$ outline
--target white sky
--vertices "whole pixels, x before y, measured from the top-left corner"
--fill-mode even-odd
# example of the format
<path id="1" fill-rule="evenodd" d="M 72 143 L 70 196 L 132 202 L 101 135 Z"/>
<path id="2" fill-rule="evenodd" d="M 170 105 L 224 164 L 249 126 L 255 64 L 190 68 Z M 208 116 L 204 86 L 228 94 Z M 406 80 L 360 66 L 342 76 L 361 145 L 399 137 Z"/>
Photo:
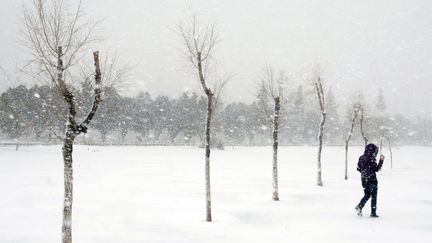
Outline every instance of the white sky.
<path id="1" fill-rule="evenodd" d="M 179 50 L 181 43 L 173 30 L 180 19 L 184 19 L 191 5 L 199 11 L 202 19 L 216 22 L 223 39 L 216 53 L 219 73 L 232 72 L 237 73 L 226 90 L 226 101 L 252 101 L 261 67 L 267 63 L 283 68 L 292 75 L 289 86 L 295 86 L 301 83 L 300 74 L 309 72 L 314 64 L 319 62 L 324 73 L 327 87 L 331 86 L 340 99 L 341 106 L 356 91 L 362 91 L 374 101 L 378 93 L 379 87 L 383 89 L 389 111 L 413 115 L 431 116 L 432 110 L 432 13 L 432 1 L 424 0 L 289 0 L 270 0 L 266 1 L 250 0 L 210 0 L 192 1 L 170 0 L 83 0 L 87 13 L 95 19 L 105 19 L 101 26 L 106 40 L 100 49 L 115 52 L 123 62 L 131 63 L 135 67 L 131 77 L 133 88 L 125 89 L 126 93 L 147 90 L 154 96 L 158 94 L 177 96 L 184 90 L 200 90 L 194 78 L 187 68 Z M 22 1 L 14 0 L 0 0 L 0 65 L 10 71 L 23 62 L 23 53 L 16 41 Z M 0 92 L 10 85 L 0 78 Z"/>

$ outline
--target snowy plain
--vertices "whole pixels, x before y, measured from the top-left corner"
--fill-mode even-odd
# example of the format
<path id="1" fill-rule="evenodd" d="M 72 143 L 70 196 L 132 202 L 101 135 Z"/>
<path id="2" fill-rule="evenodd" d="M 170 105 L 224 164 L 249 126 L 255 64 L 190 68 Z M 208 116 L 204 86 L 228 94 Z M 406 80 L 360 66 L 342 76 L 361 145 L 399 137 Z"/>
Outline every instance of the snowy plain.
<path id="1" fill-rule="evenodd" d="M 356 161 L 362 151 L 362 147 L 353 147 L 350 151 L 349 179 L 344 181 L 344 149 L 340 147 L 323 147 L 323 187 L 316 186 L 316 147 L 281 147 L 279 154 L 279 190 L 281 202 L 272 202 L 271 169 L 272 147 L 227 147 L 224 151 L 212 150 L 211 167 L 213 222 L 205 222 L 204 168 L 204 149 L 189 147 L 92 146 L 75 146 L 74 162 L 73 241 L 81 243 L 126 243 L 148 242 L 152 243 L 253 242 L 416 242 L 432 242 L 432 174 L 431 147 L 398 147 L 393 149 L 394 165 L 391 170 L 388 152 L 383 151 L 387 157 L 382 170 L 379 174 L 378 211 L 380 219 L 369 218 L 370 202 L 365 206 L 363 218 L 356 216 L 353 209 L 362 196 L 359 174 L 355 171 Z M 17 153 L 14 146 L 2 146 L 0 150 L 0 243 L 39 243 L 60 242 L 63 192 L 63 169 L 60 146 L 22 146 Z"/>

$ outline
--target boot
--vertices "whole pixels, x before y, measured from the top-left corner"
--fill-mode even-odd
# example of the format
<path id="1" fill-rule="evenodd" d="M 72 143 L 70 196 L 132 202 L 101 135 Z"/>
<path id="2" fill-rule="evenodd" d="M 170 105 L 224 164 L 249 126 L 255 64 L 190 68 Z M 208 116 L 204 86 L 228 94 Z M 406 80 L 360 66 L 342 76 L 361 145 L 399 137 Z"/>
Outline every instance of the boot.
<path id="1" fill-rule="evenodd" d="M 371 212 L 370 217 L 374 218 L 378 218 L 379 217 L 376 213 L 376 208 L 373 208 Z"/>
<path id="2" fill-rule="evenodd" d="M 362 208 L 360 206 L 356 206 L 355 209 L 358 216 L 362 216 Z"/>

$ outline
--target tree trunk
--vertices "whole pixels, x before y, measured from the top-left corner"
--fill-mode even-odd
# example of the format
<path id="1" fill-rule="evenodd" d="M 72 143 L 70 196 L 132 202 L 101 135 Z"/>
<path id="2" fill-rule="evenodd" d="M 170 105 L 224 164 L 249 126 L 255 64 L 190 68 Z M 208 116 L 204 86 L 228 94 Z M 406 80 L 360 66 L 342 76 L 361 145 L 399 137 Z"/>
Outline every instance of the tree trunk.
<path id="1" fill-rule="evenodd" d="M 82 133 L 87 133 L 87 127 L 96 113 L 101 99 L 101 74 L 99 64 L 99 59 L 98 52 L 94 52 L 95 70 L 95 94 L 92 107 L 85 120 L 80 124 L 76 124 L 76 108 L 75 99 L 73 93 L 69 91 L 63 79 L 63 66 L 62 55 L 63 57 L 62 47 L 58 47 L 58 52 L 57 81 L 58 87 L 62 95 L 68 106 L 68 116 L 66 132 L 63 142 L 62 150 L 64 163 L 64 201 L 63 210 L 62 233 L 62 243 L 72 243 L 72 214 L 73 192 L 73 165 L 72 160 L 73 144 L 75 137 Z"/>
<path id="2" fill-rule="evenodd" d="M 273 128 L 273 184 L 272 182 L 273 188 L 273 200 L 275 201 L 279 201 L 278 188 L 278 167 L 277 162 L 278 142 L 278 135 L 279 121 L 280 103 L 280 99 L 281 98 L 277 97 L 274 99 L 275 103 L 274 113 Z"/>
<path id="3" fill-rule="evenodd" d="M 211 208 L 211 203 L 210 170 L 210 132 L 212 113 L 212 101 L 213 95 L 210 91 L 207 95 L 208 100 L 207 107 L 206 119 L 205 134 L 205 177 L 206 183 L 205 181 L 206 195 L 206 219 L 207 223 L 212 221 Z"/>
<path id="4" fill-rule="evenodd" d="M 318 138 L 319 142 L 318 153 L 318 160 L 317 181 L 317 185 L 319 186 L 323 186 L 322 177 L 321 160 L 322 148 L 323 144 L 324 126 L 326 118 L 325 101 L 324 93 L 321 79 L 318 75 L 318 79 L 316 83 L 315 82 L 315 86 L 317 93 L 321 114 L 321 119 L 319 129 L 319 133 Z"/>
<path id="5" fill-rule="evenodd" d="M 62 153 L 63 151 L 64 169 L 64 199 L 63 210 L 62 233 L 62 243 L 72 243 L 72 214 L 73 192 L 73 168 L 72 157 L 74 136 L 73 132 L 68 129 L 63 144 Z"/>
<path id="6" fill-rule="evenodd" d="M 101 136 L 102 143 L 105 144 L 106 142 L 107 134 L 104 130 L 103 132 L 100 132 Z"/>
<path id="7" fill-rule="evenodd" d="M 345 143 L 345 180 L 349 179 L 348 178 L 348 152 L 349 140 L 346 140 Z"/>
<path id="8" fill-rule="evenodd" d="M 63 156 L 64 166 L 64 198 L 63 209 L 62 232 L 62 243 L 72 243 L 72 214 L 73 192 L 73 168 L 72 159 L 73 143 L 75 136 L 75 131 L 77 127 L 75 120 L 76 110 L 73 94 L 68 90 L 65 83 L 63 79 L 63 64 L 62 55 L 63 57 L 62 47 L 58 47 L 57 56 L 58 65 L 57 66 L 57 79 L 58 87 L 64 99 L 68 105 L 68 116 L 66 132 L 63 142 L 62 152 Z"/>
<path id="9" fill-rule="evenodd" d="M 380 157 L 383 153 L 382 152 L 383 143 L 384 135 L 384 131 L 383 134 L 380 139 L 379 152 L 380 150 Z"/>
<path id="10" fill-rule="evenodd" d="M 366 136 L 364 132 L 363 126 L 364 114 L 363 115 L 364 111 L 362 109 L 361 113 L 360 122 L 360 128 L 361 134 L 364 140 L 365 144 L 365 146 L 366 146 L 368 142 L 368 138 Z"/>
<path id="11" fill-rule="evenodd" d="M 354 113 L 351 122 L 351 127 L 348 135 L 345 142 L 345 180 L 349 179 L 348 178 L 348 150 L 349 142 L 352 136 L 355 124 L 355 120 L 356 120 L 358 114 L 356 110 L 354 110 Z"/>
<path id="12" fill-rule="evenodd" d="M 323 134 L 324 126 L 326 118 L 326 113 L 324 112 L 322 112 L 321 122 L 320 123 L 319 134 L 318 139 L 319 139 L 318 158 L 318 166 L 317 181 L 317 185 L 319 186 L 323 186 L 322 178 L 321 159 L 322 150 L 323 142 Z"/>
<path id="13" fill-rule="evenodd" d="M 388 143 L 390 155 L 391 169 L 393 168 L 393 164 L 392 153 L 391 141 L 389 137 L 386 139 L 388 139 Z"/>

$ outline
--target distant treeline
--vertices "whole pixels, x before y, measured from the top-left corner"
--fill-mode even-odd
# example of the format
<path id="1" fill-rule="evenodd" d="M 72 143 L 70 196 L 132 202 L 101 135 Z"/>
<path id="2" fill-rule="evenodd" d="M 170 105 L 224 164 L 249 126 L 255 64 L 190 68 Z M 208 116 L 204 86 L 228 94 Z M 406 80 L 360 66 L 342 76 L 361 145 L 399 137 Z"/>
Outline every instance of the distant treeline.
<path id="1" fill-rule="evenodd" d="M 114 87 L 103 87 L 103 100 L 90 127 L 91 132 L 80 140 L 81 143 L 105 144 L 170 144 L 201 145 L 203 140 L 206 99 L 194 93 L 185 92 L 178 99 L 165 96 L 158 96 L 154 98 L 147 92 L 142 92 L 135 97 L 121 96 Z M 29 88 L 21 84 L 2 93 L 0 99 L 0 117 L 1 133 L 11 140 L 24 141 L 36 141 L 42 143 L 58 143 L 57 134 L 64 134 L 67 111 L 65 103 L 53 87 L 36 85 Z M 213 145 L 219 147 L 235 145 L 269 145 L 271 140 L 271 128 L 270 121 L 272 113 L 271 106 L 264 90 L 258 90 L 255 102 L 248 104 L 240 102 L 228 103 L 218 103 L 212 125 Z M 378 142 L 384 130 L 397 145 L 432 145 L 432 120 L 423 118 L 408 119 L 402 115 L 386 115 L 383 96 L 368 99 L 367 105 L 368 109 L 364 119 L 364 131 L 370 142 Z M 293 145 L 316 144 L 320 114 L 313 96 L 307 94 L 300 85 L 296 90 L 288 93 L 282 103 L 281 114 L 280 145 Z M 343 145 L 349 129 L 352 112 L 351 103 L 341 108 L 331 90 L 326 92 L 328 121 L 326 125 L 324 142 L 329 145 Z M 90 83 L 82 83 L 75 101 L 85 111 L 91 108 L 92 87 Z M 352 143 L 363 144 L 358 125 L 355 126 Z M 78 114 L 79 118 L 85 114 Z"/>

